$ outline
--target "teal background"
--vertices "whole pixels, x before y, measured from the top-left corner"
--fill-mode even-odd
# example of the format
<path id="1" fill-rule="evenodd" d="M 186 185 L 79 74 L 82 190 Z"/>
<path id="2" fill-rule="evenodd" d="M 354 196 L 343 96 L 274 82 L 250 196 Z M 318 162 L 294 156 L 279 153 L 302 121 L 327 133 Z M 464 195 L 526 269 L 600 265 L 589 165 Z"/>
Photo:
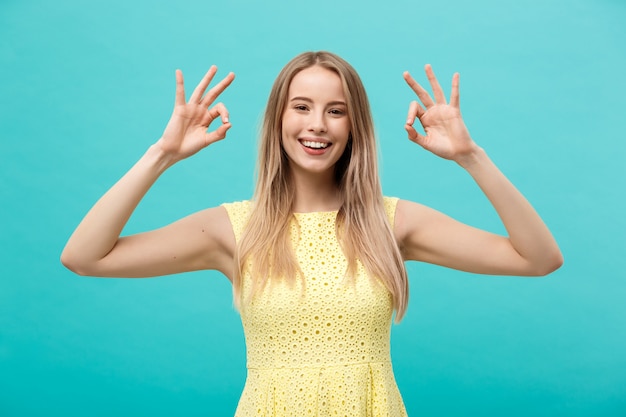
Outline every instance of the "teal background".
<path id="1" fill-rule="evenodd" d="M 566 264 L 549 277 L 540 279 L 480 277 L 428 265 L 410 264 L 412 300 L 405 320 L 393 329 L 392 348 L 397 380 L 410 416 L 626 416 L 626 306 L 624 202 L 626 107 L 626 2 L 619 0 L 532 0 L 508 2 L 494 0 L 257 2 L 247 1 L 33 1 L 0 0 L 0 222 L 0 416 L 232 416 L 245 378 L 245 348 L 239 318 L 232 307 L 229 282 L 218 273 L 204 272 L 146 280 L 78 278 L 59 264 L 59 255 L 70 233 L 87 210 L 159 136 L 168 119 L 174 98 L 174 69 L 182 68 L 189 86 L 194 85 L 211 63 L 238 76 L 223 98 L 234 122 L 227 139 L 167 172 L 146 197 L 125 230 L 130 233 L 157 227 L 204 207 L 248 198 L 252 193 L 258 123 L 270 86 L 281 67 L 300 51 L 326 49 L 339 53 L 356 67 L 369 91 L 379 135 L 385 194 L 423 202 L 468 223 L 501 233 L 502 227 L 480 191 L 459 167 L 428 154 L 407 140 L 403 128 L 408 102 L 414 98 L 400 76 L 408 68 L 423 82 L 423 64 L 432 63 L 447 92 L 452 72 L 461 72 L 461 106 L 472 135 L 541 213 L 562 247 Z"/>

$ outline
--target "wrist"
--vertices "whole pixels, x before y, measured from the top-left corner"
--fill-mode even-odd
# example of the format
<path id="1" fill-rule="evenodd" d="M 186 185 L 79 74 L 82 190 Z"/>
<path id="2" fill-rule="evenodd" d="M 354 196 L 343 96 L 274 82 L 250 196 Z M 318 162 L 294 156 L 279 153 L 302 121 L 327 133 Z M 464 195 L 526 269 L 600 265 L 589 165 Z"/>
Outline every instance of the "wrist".
<path id="1" fill-rule="evenodd" d="M 488 159 L 486 152 L 479 146 L 475 145 L 471 151 L 464 154 L 455 160 L 461 167 L 468 171 L 469 171 L 487 161 Z"/>
<path id="2" fill-rule="evenodd" d="M 151 145 L 141 159 L 142 162 L 147 164 L 157 171 L 157 174 L 162 174 L 166 170 L 178 161 L 170 154 L 164 151 L 160 145 L 161 139 L 155 143 L 156 144 Z"/>

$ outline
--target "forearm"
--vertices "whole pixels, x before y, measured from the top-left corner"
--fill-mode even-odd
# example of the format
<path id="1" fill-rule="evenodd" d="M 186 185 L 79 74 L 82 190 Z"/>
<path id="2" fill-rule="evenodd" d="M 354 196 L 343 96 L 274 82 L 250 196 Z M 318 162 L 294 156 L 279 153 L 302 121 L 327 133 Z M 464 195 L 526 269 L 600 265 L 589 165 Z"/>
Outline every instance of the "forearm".
<path id="1" fill-rule="evenodd" d="M 503 174 L 481 148 L 477 149 L 466 157 L 457 161 L 473 178 L 494 207 L 502 221 L 508 233 L 510 243 L 515 250 L 528 264 L 529 273 L 535 275 L 543 275 L 552 271 L 562 265 L 562 255 L 556 242 L 548 228 L 532 206 L 527 200 Z"/>
<path id="2" fill-rule="evenodd" d="M 78 273 L 82 273 L 101 260 L 114 248 L 125 225 L 133 212 L 141 200 L 160 175 L 171 163 L 158 145 L 153 145 L 127 173 L 97 201 L 80 223 L 65 246 L 61 258 L 62 262 L 70 269 Z"/>

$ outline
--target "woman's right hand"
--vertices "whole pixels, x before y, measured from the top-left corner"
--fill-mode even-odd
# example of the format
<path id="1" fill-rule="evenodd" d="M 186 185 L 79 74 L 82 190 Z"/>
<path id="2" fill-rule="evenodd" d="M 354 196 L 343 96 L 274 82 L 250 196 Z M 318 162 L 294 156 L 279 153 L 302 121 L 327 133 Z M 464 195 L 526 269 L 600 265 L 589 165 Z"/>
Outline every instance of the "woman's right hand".
<path id="1" fill-rule="evenodd" d="M 231 125 L 228 121 L 228 113 L 223 103 L 213 104 L 216 99 L 233 81 L 235 75 L 231 72 L 204 95 L 217 70 L 213 65 L 196 88 L 188 101 L 186 102 L 182 72 L 176 71 L 176 97 L 174 111 L 163 135 L 125 175 L 99 199 L 78 226 L 70 238 L 61 256 L 62 263 L 71 270 L 81 275 L 119 277 L 142 277 L 163 275 L 199 269 L 218 269 L 228 275 L 232 265 L 232 255 L 235 245 L 227 214 L 223 208 L 208 209 L 196 213 L 162 228 L 125 237 L 119 236 L 137 205 L 165 168 L 180 160 L 192 155 L 210 144 L 224 138 Z M 219 117 L 222 125 L 212 131 L 208 131 L 210 124 Z"/>
<path id="2" fill-rule="evenodd" d="M 228 111 L 222 103 L 213 104 L 218 97 L 231 83 L 234 79 L 235 75 L 231 72 L 205 94 L 205 91 L 217 72 L 217 66 L 211 66 L 187 102 L 186 100 L 182 71 L 176 70 L 176 91 L 175 106 L 171 117 L 160 140 L 157 142 L 157 146 L 168 156 L 171 164 L 186 158 L 194 154 L 209 145 L 224 138 L 231 125 L 228 118 Z M 208 131 L 210 124 L 219 117 L 221 121 L 221 125 L 213 131 Z"/>

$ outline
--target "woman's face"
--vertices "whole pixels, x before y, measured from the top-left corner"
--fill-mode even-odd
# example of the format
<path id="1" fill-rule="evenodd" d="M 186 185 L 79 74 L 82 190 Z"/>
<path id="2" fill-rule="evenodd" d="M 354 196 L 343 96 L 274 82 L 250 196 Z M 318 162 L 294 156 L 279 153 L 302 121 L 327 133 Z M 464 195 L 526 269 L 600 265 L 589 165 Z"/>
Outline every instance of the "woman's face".
<path id="1" fill-rule="evenodd" d="M 350 122 L 347 112 L 347 105 L 340 77 L 334 72 L 319 66 L 313 66 L 301 71 L 294 76 L 289 87 L 286 106 L 282 116 L 282 145 L 290 161 L 290 165 L 293 173 L 333 175 L 335 165 L 344 152 L 349 139 L 350 129 Z"/>

